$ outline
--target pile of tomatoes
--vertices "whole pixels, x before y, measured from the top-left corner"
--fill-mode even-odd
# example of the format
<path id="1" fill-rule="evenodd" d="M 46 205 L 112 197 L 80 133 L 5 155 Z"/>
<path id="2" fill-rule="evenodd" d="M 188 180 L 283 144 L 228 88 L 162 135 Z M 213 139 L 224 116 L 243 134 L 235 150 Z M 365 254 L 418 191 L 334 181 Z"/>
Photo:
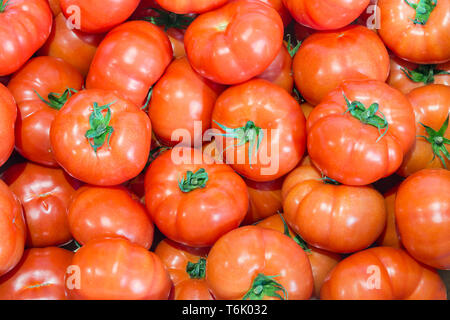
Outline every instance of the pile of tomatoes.
<path id="1" fill-rule="evenodd" d="M 0 0 L 0 299 L 173 299 L 177 300 L 346 299 L 448 299 L 443 270 L 450 270 L 450 0 L 25 0 Z"/>

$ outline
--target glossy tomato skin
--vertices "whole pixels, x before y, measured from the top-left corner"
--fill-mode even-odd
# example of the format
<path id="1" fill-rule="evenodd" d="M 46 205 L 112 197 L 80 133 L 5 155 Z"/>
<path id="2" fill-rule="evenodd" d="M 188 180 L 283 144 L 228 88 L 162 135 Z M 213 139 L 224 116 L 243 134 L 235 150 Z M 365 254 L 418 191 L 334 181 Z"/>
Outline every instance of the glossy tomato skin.
<path id="1" fill-rule="evenodd" d="M 52 150 L 56 160 L 66 171 L 77 179 L 93 185 L 112 186 L 120 184 L 137 176 L 144 168 L 147 162 L 150 150 L 151 140 L 151 124 L 149 118 L 140 108 L 109 91 L 91 89 L 93 90 L 84 90 L 72 96 L 59 112 L 52 124 L 50 133 Z M 91 129 L 90 120 L 93 110 L 93 103 L 103 106 L 110 104 L 111 114 L 109 125 L 114 130 L 108 142 L 106 138 L 103 145 L 95 152 L 86 136 L 86 132 Z"/>
<path id="2" fill-rule="evenodd" d="M 26 246 L 32 248 L 38 248 L 61 245 L 69 242 L 72 238 L 67 217 L 70 200 L 72 196 L 80 185 L 80 183 L 76 181 L 59 168 L 49 168 L 28 162 L 14 165 L 4 173 L 3 178 L 10 188 L 22 203 L 27 227 L 27 233 Z"/>
<path id="3" fill-rule="evenodd" d="M 321 299 L 326 300 L 446 300 L 446 288 L 436 271 L 421 265 L 414 260 L 403 250 L 387 247 L 376 247 L 356 253 L 340 262 L 327 277 L 321 291 Z"/>
<path id="4" fill-rule="evenodd" d="M 308 152 L 314 164 L 328 177 L 348 185 L 364 186 L 394 173 L 400 166 L 404 156 L 413 145 L 416 133 L 414 112 L 408 99 L 402 93 L 382 82 L 373 80 L 363 81 L 345 81 L 335 90 L 329 93 L 322 103 L 315 107 L 307 120 L 308 144 Z M 367 108 L 374 103 L 378 103 L 379 111 L 376 115 L 386 120 L 388 125 L 386 134 L 380 138 L 386 129 L 379 129 L 374 126 L 366 125 L 346 111 L 348 110 L 344 94 L 350 102 L 359 101 Z"/>
<path id="5" fill-rule="evenodd" d="M 73 256 L 73 252 L 57 247 L 49 247 L 45 248 L 40 248 L 26 249 L 20 262 L 16 267 L 7 274 L 0 278 L 0 299 L 5 300 L 67 300 L 64 279 L 66 271 L 72 261 Z"/>
<path id="6" fill-rule="evenodd" d="M 164 9 L 168 11 L 174 12 L 178 14 L 199 13 L 207 12 L 218 8 L 228 2 L 230 0 L 156 0 L 157 3 Z"/>
<path id="7" fill-rule="evenodd" d="M 75 273 L 66 272 L 66 289 L 70 299 L 81 300 L 167 300 L 172 284 L 165 267 L 158 256 L 142 247 L 131 243 L 127 240 L 118 238 L 102 238 L 91 240 L 75 253 L 71 264 L 79 267 L 79 286 L 73 286 Z"/>
<path id="8" fill-rule="evenodd" d="M 0 145 L 0 167 L 7 161 L 14 149 L 15 140 L 15 136 L 14 132 L 15 128 L 15 123 L 17 116 L 17 110 L 16 103 L 12 94 L 4 85 L 0 83 L 0 107 L 1 111 L 0 120 L 0 139 L 2 142 Z"/>
<path id="9" fill-rule="evenodd" d="M 385 44 L 396 55 L 401 58 L 412 62 L 424 64 L 443 63 L 450 60 L 450 36 L 448 31 L 450 27 L 450 1 L 437 1 L 436 6 L 430 15 L 428 21 L 424 24 L 418 24 L 414 22 L 416 14 L 415 10 L 403 0 L 379 0 L 377 4 L 380 12 L 380 28 L 378 31 Z M 409 2 L 417 4 L 418 0 Z"/>
<path id="10" fill-rule="evenodd" d="M 19 114 L 15 129 L 16 139 L 16 149 L 27 159 L 43 165 L 52 166 L 57 166 L 57 162 L 54 158 L 51 148 L 50 141 L 50 127 L 59 110 L 51 107 L 41 100 L 39 95 L 47 101 L 49 93 L 56 93 L 58 97 L 68 89 L 80 90 L 84 81 L 82 75 L 73 67 L 64 61 L 51 57 L 37 57 L 26 63 L 11 79 L 8 86 L 17 103 Z"/>
<path id="11" fill-rule="evenodd" d="M 397 193 L 398 185 L 384 194 L 386 209 L 387 214 L 386 227 L 380 236 L 377 240 L 378 247 L 379 246 L 391 247 L 399 249 L 403 249 L 403 246 L 401 242 L 400 237 L 397 230 L 395 212 L 395 201 Z"/>
<path id="12" fill-rule="evenodd" d="M 155 224 L 162 233 L 170 239 L 189 246 L 202 247 L 211 246 L 219 238 L 226 233 L 238 227 L 244 218 L 248 208 L 248 195 L 245 183 L 242 178 L 231 169 L 228 165 L 217 163 L 197 149 L 183 148 L 175 148 L 162 154 L 152 163 L 147 171 L 145 179 L 145 200 L 147 208 Z M 204 187 L 200 187 L 189 192 L 183 192 L 180 188 L 180 182 L 187 177 L 188 170 L 194 173 L 201 169 L 205 169 L 208 179 Z"/>
<path id="13" fill-rule="evenodd" d="M 144 206 L 139 202 L 137 198 L 130 193 L 123 187 L 105 187 L 83 186 L 72 196 L 72 200 L 68 209 L 68 219 L 70 230 L 74 237 L 80 244 L 84 244 L 95 238 L 112 237 L 122 237 L 149 250 L 153 240 L 154 229 L 153 224 L 148 216 Z"/>
<path id="14" fill-rule="evenodd" d="M 380 38 L 373 32 L 365 27 L 354 25 L 336 31 L 318 32 L 307 38 L 302 44 L 294 59 L 293 66 L 294 76 L 297 87 L 304 98 L 313 105 L 317 105 L 331 91 L 338 87 L 343 80 L 359 80 L 372 79 L 384 82 L 389 74 L 390 64 L 388 52 Z"/>
<path id="15" fill-rule="evenodd" d="M 55 17 L 62 12 L 61 11 L 60 0 L 47 0 L 49 4 L 49 6 L 52 12 L 54 17 Z"/>
<path id="16" fill-rule="evenodd" d="M 51 31 L 53 18 L 52 13 L 46 0 L 9 0 L 3 12 L 0 12 L 0 39 L 2 39 L 2 43 L 0 47 L 0 76 L 11 74 L 19 69 L 46 41 Z"/>
<path id="17" fill-rule="evenodd" d="M 425 264 L 438 269 L 450 269 L 450 244 L 449 240 L 450 228 L 450 171 L 443 169 L 424 169 L 413 174 L 400 185 L 395 202 L 395 211 L 397 227 L 403 244 L 407 251 L 417 260 Z"/>
<path id="18" fill-rule="evenodd" d="M 231 2 L 219 9 L 200 15 L 188 28 L 185 35 L 185 44 L 187 55 L 192 66 L 199 74 L 215 82 L 223 84 L 237 84 L 249 80 L 263 72 L 270 65 L 277 55 L 282 45 L 283 35 L 283 23 L 278 13 L 271 7 L 258 1 L 248 1 L 240 0 Z"/>
<path id="19" fill-rule="evenodd" d="M 99 46 L 92 62 L 86 82 L 86 88 L 90 89 L 94 88 L 99 89 L 111 90 L 140 107 L 144 104 L 151 86 L 160 78 L 171 61 L 173 56 L 171 44 L 166 34 L 159 28 L 150 22 L 142 21 L 130 21 L 119 26 L 110 31 Z"/>
<path id="20" fill-rule="evenodd" d="M 259 1 L 267 4 L 275 9 L 279 14 L 283 21 L 285 27 L 287 27 L 292 20 L 292 16 L 290 14 L 289 10 L 284 6 L 283 1 L 284 0 L 257 0 Z"/>

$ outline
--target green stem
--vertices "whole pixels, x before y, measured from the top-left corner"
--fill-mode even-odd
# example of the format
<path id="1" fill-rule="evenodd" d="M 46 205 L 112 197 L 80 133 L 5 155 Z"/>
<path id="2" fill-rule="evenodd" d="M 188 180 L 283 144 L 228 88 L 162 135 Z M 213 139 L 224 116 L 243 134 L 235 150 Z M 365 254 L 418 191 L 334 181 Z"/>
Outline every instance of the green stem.
<path id="1" fill-rule="evenodd" d="M 206 259 L 201 257 L 197 263 L 188 262 L 186 269 L 186 271 L 189 275 L 191 279 L 204 279 L 206 274 Z"/>
<path id="2" fill-rule="evenodd" d="M 310 250 L 306 242 L 298 235 L 297 235 L 293 238 L 290 233 L 289 227 L 285 220 L 283 216 L 279 211 L 278 213 L 283 223 L 284 227 L 284 234 L 296 242 L 305 252 L 310 253 L 311 253 L 311 248 Z"/>
<path id="3" fill-rule="evenodd" d="M 153 91 L 154 86 L 152 86 L 148 92 L 145 104 L 141 107 L 141 110 L 146 111 L 148 110 L 148 108 L 150 101 L 152 97 Z"/>
<path id="4" fill-rule="evenodd" d="M 107 140 L 108 146 L 112 134 L 114 131 L 113 127 L 109 125 L 111 118 L 111 111 L 110 106 L 116 102 L 113 102 L 103 106 L 99 106 L 98 103 L 94 102 L 93 107 L 93 112 L 91 113 L 89 121 L 90 125 L 90 129 L 86 132 L 85 136 L 88 140 L 95 153 L 97 153 L 98 149 L 102 147 Z M 103 110 L 108 110 L 105 116 L 102 114 Z"/>
<path id="5" fill-rule="evenodd" d="M 0 13 L 3 13 L 6 9 L 7 6 L 9 2 L 9 0 L 0 0 Z"/>
<path id="6" fill-rule="evenodd" d="M 186 178 L 183 177 L 179 183 L 179 187 L 182 192 L 187 193 L 200 188 L 205 188 L 207 182 L 209 178 L 207 173 L 205 169 L 201 167 L 195 174 L 191 171 L 187 171 L 186 176 Z"/>
<path id="7" fill-rule="evenodd" d="M 432 161 L 437 157 L 442 161 L 443 167 L 447 169 L 445 158 L 450 162 L 450 154 L 446 147 L 446 144 L 450 144 L 450 139 L 445 138 L 445 134 L 448 128 L 449 123 L 449 119 L 450 113 L 439 130 L 440 131 L 436 131 L 432 128 L 421 123 L 420 123 L 425 129 L 429 137 L 423 136 L 418 136 L 423 138 L 431 144 L 433 152 L 433 157 Z"/>
<path id="8" fill-rule="evenodd" d="M 287 37 L 288 37 L 287 46 L 288 51 L 291 57 L 291 58 L 295 58 L 294 57 L 298 51 L 302 43 L 302 42 L 296 39 L 297 43 L 294 48 L 291 37 L 291 34 L 288 34 Z"/>
<path id="9" fill-rule="evenodd" d="M 321 181 L 322 181 L 327 184 L 336 185 L 340 185 L 342 184 L 338 182 L 338 181 L 326 176 L 322 175 Z"/>
<path id="10" fill-rule="evenodd" d="M 425 25 L 427 22 L 430 16 L 432 11 L 433 11 L 437 4 L 437 0 L 420 0 L 419 3 L 412 3 L 408 0 L 404 0 L 406 4 L 407 4 L 416 11 L 415 18 L 411 19 L 414 23 L 415 24 Z"/>
<path id="11" fill-rule="evenodd" d="M 152 10 L 158 13 L 158 16 L 145 17 L 144 20 L 148 21 L 158 26 L 164 26 L 165 31 L 172 28 L 181 29 L 186 29 L 194 20 L 196 18 L 189 15 L 178 14 L 160 9 L 152 8 Z"/>
<path id="12" fill-rule="evenodd" d="M 288 300 L 288 293 L 284 287 L 273 279 L 280 276 L 267 276 L 263 274 L 259 274 L 254 280 L 250 289 L 243 298 L 243 300 L 262 300 L 266 297 L 273 297 L 278 298 L 282 300 Z M 282 291 L 283 297 L 277 292 Z"/>
<path id="13" fill-rule="evenodd" d="M 405 68 L 401 68 L 401 71 L 412 81 L 417 83 L 421 82 L 425 84 L 430 84 L 434 83 L 436 75 L 450 75 L 450 72 L 443 70 L 439 70 L 435 64 L 431 64 L 429 65 L 419 65 L 416 69 L 412 70 Z"/>
<path id="14" fill-rule="evenodd" d="M 56 110 L 60 110 L 64 105 L 67 101 L 73 94 L 79 92 L 76 90 L 71 88 L 67 88 L 64 92 L 60 94 L 51 92 L 53 93 L 48 94 L 48 100 L 44 99 L 36 90 L 34 90 L 39 99 L 49 106 L 49 107 L 54 109 Z"/>

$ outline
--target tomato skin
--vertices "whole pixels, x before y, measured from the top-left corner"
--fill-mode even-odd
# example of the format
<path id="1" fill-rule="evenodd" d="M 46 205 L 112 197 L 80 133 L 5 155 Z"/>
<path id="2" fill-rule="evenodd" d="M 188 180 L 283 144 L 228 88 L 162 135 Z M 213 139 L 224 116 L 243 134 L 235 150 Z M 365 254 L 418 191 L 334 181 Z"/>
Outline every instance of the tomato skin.
<path id="1" fill-rule="evenodd" d="M 164 9 L 178 14 L 199 13 L 207 12 L 216 9 L 220 7 L 230 0 L 168 0 L 156 0 L 157 3 Z"/>
<path id="2" fill-rule="evenodd" d="M 36 92 L 43 98 L 47 100 L 50 93 L 63 94 L 65 90 L 69 89 L 80 90 L 83 84 L 83 77 L 78 71 L 66 62 L 56 58 L 50 57 L 37 57 L 26 63 L 12 78 L 9 83 L 8 88 L 11 92 L 16 100 L 19 112 L 19 116 L 16 123 L 15 133 L 16 137 L 16 149 L 27 159 L 43 165 L 52 166 L 58 166 L 51 151 L 50 138 L 50 130 L 51 124 L 59 111 L 50 107 L 40 99 Z"/>
<path id="3" fill-rule="evenodd" d="M 84 244 L 95 238 L 118 237 L 122 237 L 149 250 L 153 242 L 154 226 L 148 216 L 144 206 L 123 187 L 109 187 L 109 188 L 89 186 L 83 186 L 72 196 L 72 200 L 68 209 L 68 221 L 70 226 L 70 230 L 74 237 L 80 244 Z"/>
<path id="4" fill-rule="evenodd" d="M 131 21 L 123 24 L 110 31 L 99 46 L 92 62 L 86 82 L 86 88 L 90 89 L 94 88 L 99 89 L 112 90 L 112 91 L 140 107 L 144 104 L 151 86 L 160 78 L 171 61 L 173 56 L 171 44 L 167 36 L 161 29 L 149 22 L 143 21 Z"/>
<path id="5" fill-rule="evenodd" d="M 231 2 L 219 9 L 200 15 L 188 28 L 185 35 L 185 44 L 187 55 L 192 66 L 200 75 L 215 82 L 223 84 L 236 84 L 244 82 L 260 74 L 270 65 L 277 55 L 282 45 L 283 37 L 283 22 L 275 9 L 258 1 L 248 1 L 241 0 Z"/>
<path id="6" fill-rule="evenodd" d="M 450 1 L 438 1 L 427 22 L 423 25 L 414 23 L 416 11 L 403 0 L 379 0 L 377 4 L 380 12 L 380 28 L 378 32 L 386 45 L 397 56 L 401 58 L 412 62 L 424 64 L 434 64 L 446 62 L 450 60 L 450 37 L 448 31 L 450 27 Z M 418 3 L 418 1 L 409 1 L 412 3 Z"/>
<path id="7" fill-rule="evenodd" d="M 403 250 L 387 247 L 376 247 L 359 252 L 341 261 L 331 272 L 327 277 L 321 291 L 321 300 L 446 300 L 446 288 L 436 271 L 421 265 L 414 260 Z M 377 284 L 377 277 L 379 281 L 379 290 Z"/>
<path id="8" fill-rule="evenodd" d="M 14 149 L 15 140 L 15 136 L 14 132 L 15 128 L 15 124 L 17 116 L 17 110 L 16 103 L 12 94 L 4 85 L 0 83 L 0 107 L 1 111 L 0 122 L 0 141 L 3 141 L 0 145 L 0 167 L 8 160 Z"/>
<path id="9" fill-rule="evenodd" d="M 417 88 L 413 90 L 407 95 L 413 107 L 416 120 L 416 140 L 414 145 L 406 155 L 402 164 L 398 172 L 402 176 L 406 177 L 422 169 L 431 168 L 444 168 L 444 162 L 433 154 L 432 144 L 420 136 L 430 137 L 421 123 L 432 128 L 436 131 L 440 130 L 450 113 L 450 86 L 432 84 L 426 86 Z M 445 162 L 446 167 L 450 168 L 450 160 L 444 155 L 440 153 Z M 447 129 L 443 136 L 450 140 L 450 128 Z M 445 146 L 447 150 L 450 150 L 447 143 Z"/>
<path id="10" fill-rule="evenodd" d="M 424 169 L 410 176 L 400 185 L 395 202 L 395 211 L 397 227 L 403 244 L 406 249 L 414 258 L 423 263 L 438 269 L 450 270 L 450 243 L 449 239 L 450 229 L 450 171 L 443 169 Z"/>
<path id="11" fill-rule="evenodd" d="M 307 102 L 303 103 L 300 106 L 304 114 L 306 119 L 310 118 L 309 117 L 309 116 L 314 109 L 314 106 Z"/>
<path id="12" fill-rule="evenodd" d="M 284 6 L 283 1 L 284 0 L 258 0 L 260 1 L 267 4 L 275 9 L 279 14 L 282 19 L 284 26 L 287 27 L 292 20 L 292 16 L 290 14 L 289 10 Z"/>
<path id="13" fill-rule="evenodd" d="M 400 237 L 397 231 L 396 223 L 395 218 L 395 202 L 398 186 L 396 186 L 384 194 L 385 201 L 387 214 L 386 227 L 380 236 L 377 241 L 378 246 L 382 246 L 391 247 L 399 249 L 404 249 L 400 239 Z"/>
<path id="14" fill-rule="evenodd" d="M 91 89 L 93 90 L 84 90 L 72 96 L 58 113 L 53 121 L 50 132 L 52 150 L 56 160 L 66 171 L 77 179 L 93 185 L 110 186 L 117 185 L 137 176 L 144 168 L 147 162 L 150 150 L 151 138 L 151 124 L 147 115 L 133 104 L 120 98 L 110 91 Z M 92 107 L 95 102 L 102 106 L 113 103 L 110 107 L 111 111 L 111 118 L 109 125 L 114 129 L 109 142 L 105 141 L 104 145 L 95 152 L 85 135 L 90 128 L 89 119 L 93 111 Z"/>
<path id="15" fill-rule="evenodd" d="M 293 67 L 295 82 L 302 96 L 313 105 L 318 105 L 326 95 L 340 85 L 343 80 L 361 80 L 372 79 L 384 82 L 388 78 L 390 66 L 389 55 L 381 39 L 373 32 L 362 26 L 350 26 L 339 30 L 315 33 L 305 40 L 294 58 Z"/>
<path id="16" fill-rule="evenodd" d="M 60 0 L 47 0 L 49 4 L 49 6 L 52 12 L 54 17 L 55 17 L 62 12 L 61 11 Z"/>
<path id="17" fill-rule="evenodd" d="M 159 257 L 147 250 L 124 239 L 116 238 L 101 238 L 91 240 L 77 251 L 74 256 L 71 264 L 79 267 L 80 283 L 79 289 L 69 287 L 71 274 L 66 273 L 66 290 L 71 300 L 167 300 L 172 283 L 166 270 Z"/>
<path id="18" fill-rule="evenodd" d="M 404 156 L 413 145 L 416 133 L 414 113 L 411 105 L 406 96 L 382 82 L 371 80 L 364 81 L 345 81 L 335 90 L 329 93 L 322 103 L 315 107 L 307 120 L 308 144 L 308 152 L 314 164 L 327 176 L 344 184 L 359 186 L 367 185 L 392 174 L 400 167 Z M 348 108 L 343 94 L 351 101 L 360 101 L 367 109 L 373 103 L 379 103 L 379 111 L 383 113 L 389 125 L 387 133 L 380 139 L 381 134 L 376 127 L 364 124 L 347 112 Z"/>
<path id="19" fill-rule="evenodd" d="M 49 247 L 47 248 L 34 248 L 25 250 L 25 251 L 19 264 L 7 274 L 0 278 L 0 300 L 67 300 L 64 279 L 66 271 L 71 263 L 74 254 L 70 251 L 56 247 Z"/>

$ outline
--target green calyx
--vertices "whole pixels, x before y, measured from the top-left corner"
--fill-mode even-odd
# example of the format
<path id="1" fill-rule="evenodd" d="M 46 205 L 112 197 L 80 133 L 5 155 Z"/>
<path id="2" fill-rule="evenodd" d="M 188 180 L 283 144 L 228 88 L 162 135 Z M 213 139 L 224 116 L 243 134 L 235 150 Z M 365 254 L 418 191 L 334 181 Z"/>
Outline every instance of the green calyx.
<path id="1" fill-rule="evenodd" d="M 0 0 L 0 13 L 3 13 L 6 9 L 7 6 L 9 2 L 9 0 Z"/>
<path id="2" fill-rule="evenodd" d="M 291 36 L 289 33 L 287 36 L 288 39 L 287 44 L 287 48 L 289 53 L 291 57 L 291 58 L 295 58 L 294 57 L 298 51 L 302 43 L 301 41 L 297 40 L 297 42 L 295 46 L 294 46 L 292 42 Z"/>
<path id="3" fill-rule="evenodd" d="M 201 257 L 197 263 L 188 262 L 186 269 L 186 271 L 189 275 L 191 279 L 204 279 L 206 274 L 206 259 Z"/>
<path id="4" fill-rule="evenodd" d="M 145 104 L 141 107 L 141 110 L 146 111 L 148 110 L 148 107 L 153 94 L 153 90 L 154 86 L 152 86 L 148 92 Z"/>
<path id="5" fill-rule="evenodd" d="M 401 71 L 412 81 L 418 83 L 430 84 L 434 83 L 436 75 L 450 75 L 450 72 L 443 70 L 439 70 L 435 64 L 431 64 L 429 65 L 419 65 L 416 69 L 412 70 L 405 68 L 401 68 Z"/>
<path id="6" fill-rule="evenodd" d="M 282 214 L 280 213 L 278 213 L 283 223 L 284 229 L 284 234 L 296 242 L 305 252 L 310 253 L 311 253 L 311 248 L 310 250 L 307 244 L 299 235 L 295 235 L 295 237 L 292 237 L 290 233 L 288 225 L 285 220 Z"/>
<path id="7" fill-rule="evenodd" d="M 425 25 L 427 22 L 430 16 L 432 11 L 433 11 L 437 4 L 437 0 L 420 0 L 419 3 L 412 3 L 408 0 L 404 0 L 406 4 L 407 4 L 416 11 L 416 14 L 414 19 L 410 19 L 416 24 Z"/>
<path id="8" fill-rule="evenodd" d="M 48 100 L 47 100 L 40 95 L 36 90 L 34 90 L 39 99 L 49 106 L 49 107 L 54 109 L 56 110 L 60 110 L 64 105 L 67 101 L 73 94 L 79 92 L 76 90 L 71 88 L 67 88 L 64 92 L 60 94 L 51 92 L 53 93 L 48 94 Z"/>
<path id="9" fill-rule="evenodd" d="M 370 107 L 366 109 L 364 105 L 361 102 L 357 101 L 350 102 L 344 94 L 344 98 L 347 104 L 347 111 L 344 113 L 350 112 L 351 115 L 362 122 L 364 124 L 370 125 L 375 127 L 379 130 L 380 136 L 376 142 L 380 140 L 386 135 L 388 131 L 389 125 L 385 117 L 381 111 L 379 111 L 379 103 L 373 103 Z M 377 113 L 381 113 L 382 117 L 378 116 Z M 381 133 L 381 129 L 385 129 L 383 133 Z"/>
<path id="10" fill-rule="evenodd" d="M 90 125 L 90 129 L 86 132 L 85 136 L 88 140 L 95 153 L 97 153 L 98 149 L 102 147 L 107 140 L 108 146 L 112 134 L 114 131 L 113 127 L 109 125 L 111 118 L 111 105 L 116 102 L 113 102 L 103 106 L 99 106 L 98 103 L 94 102 L 93 107 L 93 111 L 90 116 L 89 121 Z M 106 115 L 102 115 L 104 110 L 108 110 L 107 111 Z"/>
<path id="11" fill-rule="evenodd" d="M 338 181 L 326 176 L 322 175 L 322 178 L 320 180 L 327 184 L 336 185 L 340 185 L 342 184 L 338 182 Z"/>
<path id="12" fill-rule="evenodd" d="M 178 14 L 159 9 L 153 8 L 151 9 L 159 14 L 159 15 L 155 17 L 145 17 L 144 20 L 148 21 L 158 26 L 164 26 L 165 31 L 171 28 L 181 29 L 185 29 L 194 21 L 194 17 L 188 15 Z"/>
<path id="13" fill-rule="evenodd" d="M 447 130 L 449 123 L 449 114 L 443 124 L 439 131 L 436 131 L 432 128 L 421 123 L 420 123 L 425 129 L 429 137 L 423 136 L 418 136 L 423 138 L 431 144 L 433 152 L 433 157 L 432 162 L 436 157 L 436 156 L 440 159 L 445 169 L 447 169 L 445 158 L 450 161 L 450 154 L 446 147 L 446 145 L 450 144 L 450 139 L 445 138 L 444 136 Z"/>
<path id="14" fill-rule="evenodd" d="M 208 180 L 209 179 L 208 174 L 204 168 L 200 168 L 197 172 L 193 173 L 192 171 L 188 171 L 185 178 L 183 177 L 179 183 L 179 187 L 182 192 L 187 193 L 200 188 L 205 188 Z"/>
<path id="15" fill-rule="evenodd" d="M 251 289 L 247 292 L 243 298 L 243 300 L 262 300 L 266 297 L 273 297 L 278 298 L 282 300 L 288 300 L 288 293 L 284 287 L 273 279 L 280 276 L 267 276 L 263 274 L 259 274 L 253 281 Z M 281 291 L 283 295 L 278 294 Z"/>

